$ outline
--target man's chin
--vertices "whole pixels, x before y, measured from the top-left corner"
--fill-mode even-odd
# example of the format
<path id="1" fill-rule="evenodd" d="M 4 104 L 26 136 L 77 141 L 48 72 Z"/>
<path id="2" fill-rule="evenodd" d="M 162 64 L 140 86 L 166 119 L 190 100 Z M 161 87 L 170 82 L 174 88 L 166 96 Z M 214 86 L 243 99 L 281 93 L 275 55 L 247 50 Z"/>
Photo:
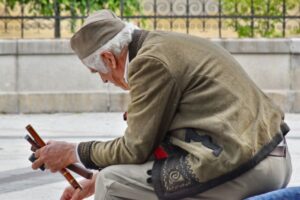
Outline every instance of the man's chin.
<path id="1" fill-rule="evenodd" d="M 121 85 L 123 86 L 117 86 L 124 90 L 129 90 L 129 88 L 125 86 Z"/>
<path id="2" fill-rule="evenodd" d="M 129 89 L 125 86 L 121 84 L 113 83 L 114 85 L 115 86 L 120 88 L 124 90 L 128 90 Z"/>

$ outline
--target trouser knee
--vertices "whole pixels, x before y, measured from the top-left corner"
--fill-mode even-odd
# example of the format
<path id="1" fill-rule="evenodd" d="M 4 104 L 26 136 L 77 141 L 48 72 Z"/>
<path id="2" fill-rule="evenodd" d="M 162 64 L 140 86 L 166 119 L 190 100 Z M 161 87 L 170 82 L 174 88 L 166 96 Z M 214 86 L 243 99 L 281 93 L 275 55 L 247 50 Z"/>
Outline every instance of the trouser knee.
<path id="1" fill-rule="evenodd" d="M 114 173 L 112 169 L 114 167 L 107 167 L 98 172 L 96 183 L 97 181 L 97 185 L 99 184 L 103 184 L 105 186 L 107 184 L 111 183 L 111 181 L 114 181 Z"/>
<path id="2" fill-rule="evenodd" d="M 109 191 L 111 187 L 111 185 L 115 182 L 113 174 L 113 170 L 110 169 L 110 167 L 109 167 L 102 169 L 97 175 L 95 189 L 95 200 L 98 200 L 111 199 L 110 194 L 109 196 Z"/>

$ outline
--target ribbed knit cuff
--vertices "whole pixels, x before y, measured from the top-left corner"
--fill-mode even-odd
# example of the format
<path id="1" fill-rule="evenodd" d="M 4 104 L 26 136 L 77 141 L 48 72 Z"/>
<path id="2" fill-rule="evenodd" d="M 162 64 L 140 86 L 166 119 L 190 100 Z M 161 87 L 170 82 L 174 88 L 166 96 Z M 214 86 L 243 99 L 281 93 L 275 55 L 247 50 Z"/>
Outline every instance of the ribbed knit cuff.
<path id="1" fill-rule="evenodd" d="M 91 159 L 92 144 L 96 141 L 91 141 L 89 142 L 82 142 L 78 144 L 78 146 L 77 151 L 80 158 L 80 160 L 85 167 L 91 169 L 99 169 L 99 168 Z"/>

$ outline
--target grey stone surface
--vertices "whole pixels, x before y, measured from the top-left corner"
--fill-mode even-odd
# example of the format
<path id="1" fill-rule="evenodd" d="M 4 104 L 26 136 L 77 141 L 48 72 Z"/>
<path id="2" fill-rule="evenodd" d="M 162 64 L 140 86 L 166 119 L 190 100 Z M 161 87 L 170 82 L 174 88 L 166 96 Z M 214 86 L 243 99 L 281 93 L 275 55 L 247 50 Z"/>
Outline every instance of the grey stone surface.
<path id="1" fill-rule="evenodd" d="M 117 112 L 105 112 L 97 113 L 66 113 L 44 114 L 12 114 L 0 115 L 0 142 L 6 139 L 21 139 L 19 148 L 24 149 L 28 147 L 27 142 L 23 143 L 23 137 L 26 132 L 25 127 L 30 124 L 40 133 L 42 137 L 46 139 L 57 138 L 67 138 L 68 141 L 73 141 L 72 138 L 77 138 L 74 142 L 88 139 L 105 138 L 112 138 L 117 137 L 123 134 L 127 125 L 126 121 L 123 120 L 123 113 Z M 8 142 L 4 142 L 1 146 L 2 150 L 10 147 Z M 9 168 L 0 165 L 0 170 L 9 170 Z M 5 155 L 9 155 L 9 151 L 5 151 Z M 22 154 L 21 150 L 17 154 Z M 27 167 L 22 165 L 19 167 Z M 29 151 L 29 150 L 23 153 L 29 152 Z"/>
<path id="2" fill-rule="evenodd" d="M 290 51 L 290 43 L 291 43 L 289 39 L 224 39 L 224 46 L 229 52 L 234 53 L 265 53 L 269 54 L 270 53 L 289 53 Z"/>
<path id="3" fill-rule="evenodd" d="M 300 52 L 300 38 L 292 38 L 290 39 L 291 43 L 291 53 L 296 54 L 294 53 L 299 54 Z"/>
<path id="4" fill-rule="evenodd" d="M 112 85 L 104 85 L 97 74 L 90 75 L 90 73 L 73 53 L 69 46 L 68 39 L 54 40 L 0 40 L 0 92 L 6 92 L 25 93 L 19 96 L 24 99 L 17 99 L 18 105 L 26 112 L 40 112 L 44 111 L 49 112 L 66 112 L 91 111 L 93 107 L 97 111 L 109 110 L 116 111 L 124 110 L 129 95 L 124 95 L 122 90 Z M 300 38 L 290 38 L 287 39 L 212 39 L 216 44 L 224 47 L 232 53 L 241 64 L 250 76 L 258 85 L 262 90 L 272 90 L 272 96 L 284 110 L 294 112 L 299 107 L 294 94 L 300 89 Z M 98 101 L 100 97 L 96 97 L 98 92 L 113 94 L 101 97 L 101 102 L 106 98 L 105 103 L 100 104 L 104 106 L 101 110 L 96 106 L 83 106 L 81 109 L 80 106 L 90 104 L 82 100 L 91 98 L 91 93 L 95 93 L 93 99 Z M 30 105 L 29 99 L 37 101 L 37 95 L 49 104 L 44 104 L 44 108 L 42 104 L 33 109 L 33 104 Z M 1 95 L 2 104 L 0 112 L 14 111 L 19 110 L 3 106 L 3 102 L 7 102 L 8 97 Z M 69 104 L 70 98 L 70 93 L 78 94 L 70 106 Z M 89 97 L 85 98 L 80 94 L 89 93 Z M 68 98 L 63 97 L 64 92 Z M 60 103 L 56 107 L 54 103 Z M 58 102 L 65 100 L 69 102 Z"/>
<path id="5" fill-rule="evenodd" d="M 17 40 L 0 40 L 0 55 L 10 55 L 14 54 L 13 55 L 17 53 Z"/>
<path id="6" fill-rule="evenodd" d="M 14 56 L 0 56 L 0 92 L 6 92 L 4 91 L 10 92 L 15 91 L 16 85 L 16 60 Z"/>
<path id="7" fill-rule="evenodd" d="M 31 39 L 33 40 L 27 39 L 21 39 L 23 40 L 18 40 L 18 48 L 19 54 L 73 54 L 73 52 L 70 46 L 69 41 L 68 39 L 58 39 L 60 40 L 54 39 Z"/>
<path id="8" fill-rule="evenodd" d="M 23 190 L 2 194 L 0 194 L 0 199 L 3 200 L 20 200 L 20 196 L 24 200 L 56 200 L 60 199 L 60 195 L 61 196 L 64 189 L 67 185 L 64 181 L 60 182 L 56 182 L 51 184 L 42 185 L 35 187 Z M 85 199 L 88 200 L 94 200 L 93 195 L 92 197 Z"/>
<path id="9" fill-rule="evenodd" d="M 218 38 L 213 38 L 209 40 L 220 46 L 224 48 L 225 43 L 224 45 L 224 39 Z"/>
<path id="10" fill-rule="evenodd" d="M 16 191 L 16 187 L 20 190 L 22 190 L 26 189 L 43 185 L 52 184 L 50 183 L 61 181 L 63 178 L 58 173 L 54 174 L 51 173 L 46 171 L 45 172 L 39 171 L 34 171 L 28 167 L 27 168 L 23 168 L 19 169 L 4 171 L 6 172 L 0 174 L 0 179 L 2 180 L 0 183 L 0 194 L 4 194 Z M 29 151 L 26 156 L 31 155 Z M 44 180 L 47 179 L 47 181 Z"/>
<path id="11" fill-rule="evenodd" d="M 19 56 L 19 91 L 45 91 L 49 92 L 54 91 L 72 91 L 101 90 L 105 90 L 104 84 L 101 84 L 101 80 L 98 74 L 92 74 L 79 60 L 76 56 L 72 55 L 47 55 L 43 56 Z"/>
<path id="12" fill-rule="evenodd" d="M 111 83 L 105 83 L 104 85 L 106 86 L 109 92 L 124 92 L 124 90 L 122 88 L 118 87 Z"/>
<path id="13" fill-rule="evenodd" d="M 114 112 L 126 111 L 127 109 L 128 104 L 130 100 L 129 94 L 128 93 L 120 92 L 110 92 L 109 95 L 110 104 L 109 105 L 109 111 Z"/>
<path id="14" fill-rule="evenodd" d="M 300 113 L 300 90 L 297 90 L 295 93 L 294 98 L 295 100 L 293 101 L 292 108 L 293 112 L 298 113 Z"/>
<path id="15" fill-rule="evenodd" d="M 68 112 L 101 112 L 105 111 L 116 112 L 123 112 L 127 110 L 127 106 L 130 100 L 130 95 L 126 92 L 105 92 L 91 91 L 89 92 L 71 92 L 51 93 L 35 92 L 9 93 L 0 93 L 0 113 L 40 113 L 47 112 L 45 113 Z M 300 112 L 299 92 L 295 92 L 280 90 L 269 90 L 265 93 L 272 98 L 274 102 L 278 105 L 286 112 Z"/>
<path id="16" fill-rule="evenodd" d="M 6 92 L 4 93 L 0 92 L 0 113 L 17 113 L 19 112 L 18 107 L 18 95 L 15 93 L 10 93 Z"/>
<path id="17" fill-rule="evenodd" d="M 300 38 L 274 39 L 266 39 L 262 38 L 246 39 L 232 39 L 210 39 L 220 45 L 225 47 L 228 50 L 233 53 L 291 53 L 300 53 Z M 73 52 L 70 46 L 68 39 L 62 39 L 58 40 L 54 39 L 22 39 L 20 40 L 0 40 L 1 45 L 0 50 L 0 54 L 15 53 L 17 48 L 16 47 L 18 41 L 18 50 L 20 54 L 72 54 Z"/>
<path id="18" fill-rule="evenodd" d="M 19 97 L 19 104 L 20 102 L 19 109 L 20 113 L 44 113 L 65 112 L 101 112 L 108 111 L 108 100 L 107 93 L 103 92 L 79 93 L 72 92 L 64 93 L 50 93 L 21 93 Z"/>
<path id="19" fill-rule="evenodd" d="M 298 90 L 300 90 L 300 54 L 295 54 L 297 55 L 293 54 L 295 55 L 291 55 L 291 67 L 290 71 L 291 77 L 291 89 Z"/>
<path id="20" fill-rule="evenodd" d="M 241 65 L 258 86 L 262 89 L 269 90 L 282 90 L 289 89 L 290 85 L 290 70 L 289 72 L 290 67 L 289 62 L 290 58 L 288 55 L 280 54 L 267 55 L 261 54 L 236 54 L 235 57 Z"/>

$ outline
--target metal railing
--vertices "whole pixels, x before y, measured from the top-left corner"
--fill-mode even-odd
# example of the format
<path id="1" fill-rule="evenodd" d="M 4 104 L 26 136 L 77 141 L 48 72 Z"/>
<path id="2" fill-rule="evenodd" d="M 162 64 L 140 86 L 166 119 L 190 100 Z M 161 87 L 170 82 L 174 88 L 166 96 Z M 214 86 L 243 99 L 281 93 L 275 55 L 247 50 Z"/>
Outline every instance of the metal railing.
<path id="1" fill-rule="evenodd" d="M 131 14 L 126 14 L 127 8 L 126 0 L 120 0 L 117 10 L 118 15 L 124 20 L 131 21 L 148 30 L 166 30 L 184 32 L 190 34 L 200 35 L 209 37 L 288 37 L 300 35 L 300 0 L 263 0 L 259 1 L 249 0 L 242 1 L 234 0 L 144 0 L 142 1 L 136 0 L 140 5 L 140 9 L 131 10 Z M 93 6 L 96 1 L 90 0 L 86 0 L 84 10 L 78 15 L 78 7 L 70 5 L 68 10 L 56 0 L 50 1 L 53 8 L 52 15 L 41 15 L 27 9 L 28 5 L 21 0 L 15 9 L 9 9 L 9 5 L 5 3 L 0 4 L 0 38 L 19 37 L 19 38 L 38 37 L 58 38 L 63 37 L 69 37 L 75 30 L 79 28 L 83 20 L 94 8 Z M 54 31 L 54 33 L 48 34 Z"/>

